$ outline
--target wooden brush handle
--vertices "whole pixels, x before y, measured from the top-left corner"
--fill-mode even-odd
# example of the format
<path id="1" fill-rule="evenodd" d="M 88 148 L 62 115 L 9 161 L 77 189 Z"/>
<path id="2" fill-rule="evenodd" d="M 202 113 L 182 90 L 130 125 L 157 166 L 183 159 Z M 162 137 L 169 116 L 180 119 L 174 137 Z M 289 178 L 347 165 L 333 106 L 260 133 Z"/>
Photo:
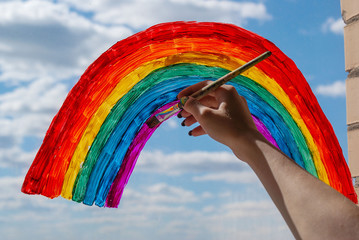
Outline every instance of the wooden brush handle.
<path id="1" fill-rule="evenodd" d="M 212 83 L 204 87 L 191 95 L 191 97 L 198 99 L 199 99 L 211 92 L 215 90 L 220 86 L 226 83 L 239 75 L 243 72 L 247 70 L 265 59 L 271 55 L 271 51 L 268 51 L 255 58 L 243 65 L 229 73 L 223 76 Z"/>
<path id="2" fill-rule="evenodd" d="M 210 84 L 197 91 L 190 96 L 197 99 L 200 99 L 209 93 L 217 89 L 217 88 L 231 80 L 250 68 L 267 58 L 271 55 L 271 51 L 268 51 L 264 53 L 248 62 L 234 70 L 218 79 Z M 182 109 L 185 103 L 188 99 L 188 97 L 182 97 L 177 105 Z"/>

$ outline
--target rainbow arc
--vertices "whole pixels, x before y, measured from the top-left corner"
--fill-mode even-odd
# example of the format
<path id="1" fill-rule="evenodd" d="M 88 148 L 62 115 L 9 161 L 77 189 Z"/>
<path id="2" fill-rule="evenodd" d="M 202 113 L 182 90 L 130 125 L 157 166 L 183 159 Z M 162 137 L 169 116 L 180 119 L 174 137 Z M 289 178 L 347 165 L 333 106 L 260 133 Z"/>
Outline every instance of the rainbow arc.
<path id="1" fill-rule="evenodd" d="M 331 125 L 325 116 L 305 79 L 294 63 L 271 42 L 253 33 L 233 25 L 220 23 L 172 22 L 157 25 L 118 42 L 104 53 L 88 68 L 71 91 L 51 123 L 43 142 L 26 176 L 22 189 L 26 194 L 39 194 L 52 198 L 59 196 L 89 205 L 117 207 L 141 151 L 156 128 L 150 130 L 145 123 L 149 118 L 177 102 L 176 95 L 184 88 L 203 80 L 216 79 L 235 69 L 266 51 L 272 51 L 272 56 L 229 82 L 247 99 L 250 110 L 257 127 L 272 144 L 279 148 L 310 173 L 340 192 L 354 202 L 358 201 L 352 184 L 351 176 L 339 144 Z"/>

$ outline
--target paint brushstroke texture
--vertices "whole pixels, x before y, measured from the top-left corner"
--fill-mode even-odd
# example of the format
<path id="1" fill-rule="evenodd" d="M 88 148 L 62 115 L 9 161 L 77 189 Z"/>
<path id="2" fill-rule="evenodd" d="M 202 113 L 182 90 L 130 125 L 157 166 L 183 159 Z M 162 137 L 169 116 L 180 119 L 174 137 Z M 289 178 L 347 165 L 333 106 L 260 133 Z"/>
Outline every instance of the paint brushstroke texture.
<path id="1" fill-rule="evenodd" d="M 229 82 L 246 98 L 257 127 L 266 138 L 310 173 L 340 192 L 354 202 L 357 202 L 351 179 L 351 176 L 339 144 L 331 125 L 326 118 L 308 84 L 296 65 L 271 42 L 255 34 L 234 25 L 209 22 L 171 22 L 156 25 L 117 43 L 99 57 L 85 72 L 71 91 L 49 127 L 43 142 L 24 180 L 22 191 L 28 194 L 39 194 L 52 198 L 59 196 L 89 205 L 112 207 L 118 207 L 124 188 L 130 177 L 139 155 L 145 144 L 155 130 L 148 128 L 145 123 L 150 117 L 176 103 L 176 97 L 179 91 L 188 86 L 207 79 L 215 80 L 266 51 L 272 51 L 272 56 Z"/>

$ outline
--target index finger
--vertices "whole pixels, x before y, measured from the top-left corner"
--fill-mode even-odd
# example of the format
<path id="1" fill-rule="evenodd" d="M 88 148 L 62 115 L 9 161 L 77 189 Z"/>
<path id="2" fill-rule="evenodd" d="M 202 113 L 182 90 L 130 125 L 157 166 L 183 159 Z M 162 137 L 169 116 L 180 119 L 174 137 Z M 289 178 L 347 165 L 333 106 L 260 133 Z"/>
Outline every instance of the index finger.
<path id="1" fill-rule="evenodd" d="M 214 81 L 207 80 L 205 81 L 203 81 L 190 86 L 182 90 L 177 96 L 178 100 L 179 99 L 185 96 L 189 96 L 195 92 L 199 90 L 213 82 Z"/>

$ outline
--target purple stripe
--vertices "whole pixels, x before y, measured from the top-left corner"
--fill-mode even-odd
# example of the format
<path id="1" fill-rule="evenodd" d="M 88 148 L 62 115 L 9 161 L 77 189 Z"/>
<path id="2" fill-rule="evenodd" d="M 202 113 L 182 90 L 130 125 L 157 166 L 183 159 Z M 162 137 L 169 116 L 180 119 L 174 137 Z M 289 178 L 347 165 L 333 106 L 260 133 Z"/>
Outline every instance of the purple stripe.
<path id="1" fill-rule="evenodd" d="M 118 173 L 110 189 L 109 193 L 107 197 L 105 206 L 112 208 L 117 208 L 120 202 L 121 197 L 124 189 L 127 184 L 139 156 L 143 148 L 148 140 L 154 132 L 160 125 L 159 125 L 152 129 L 147 126 L 147 124 L 144 124 L 134 139 L 130 146 L 128 150 Z M 253 115 L 253 119 L 257 128 L 266 139 L 271 143 L 278 148 L 277 143 L 271 135 L 266 126 L 257 118 Z M 152 114 L 150 118 L 156 114 L 174 105 L 177 101 L 165 105 Z"/>
<path id="2" fill-rule="evenodd" d="M 119 171 L 110 189 L 109 193 L 107 197 L 105 207 L 117 208 L 120 202 L 121 197 L 124 189 L 130 177 L 136 163 L 139 155 L 148 140 L 154 132 L 160 125 L 160 124 L 154 128 L 150 128 L 144 123 L 142 127 L 134 139 L 129 148 L 122 163 Z M 167 109 L 177 103 L 179 101 L 176 101 L 165 105 L 153 113 L 150 118 L 158 113 Z"/>
<path id="3" fill-rule="evenodd" d="M 261 120 L 254 116 L 252 116 L 256 126 L 258 130 L 269 142 L 279 149 L 279 148 L 275 140 L 272 136 L 268 129 L 267 128 L 262 122 Z"/>

